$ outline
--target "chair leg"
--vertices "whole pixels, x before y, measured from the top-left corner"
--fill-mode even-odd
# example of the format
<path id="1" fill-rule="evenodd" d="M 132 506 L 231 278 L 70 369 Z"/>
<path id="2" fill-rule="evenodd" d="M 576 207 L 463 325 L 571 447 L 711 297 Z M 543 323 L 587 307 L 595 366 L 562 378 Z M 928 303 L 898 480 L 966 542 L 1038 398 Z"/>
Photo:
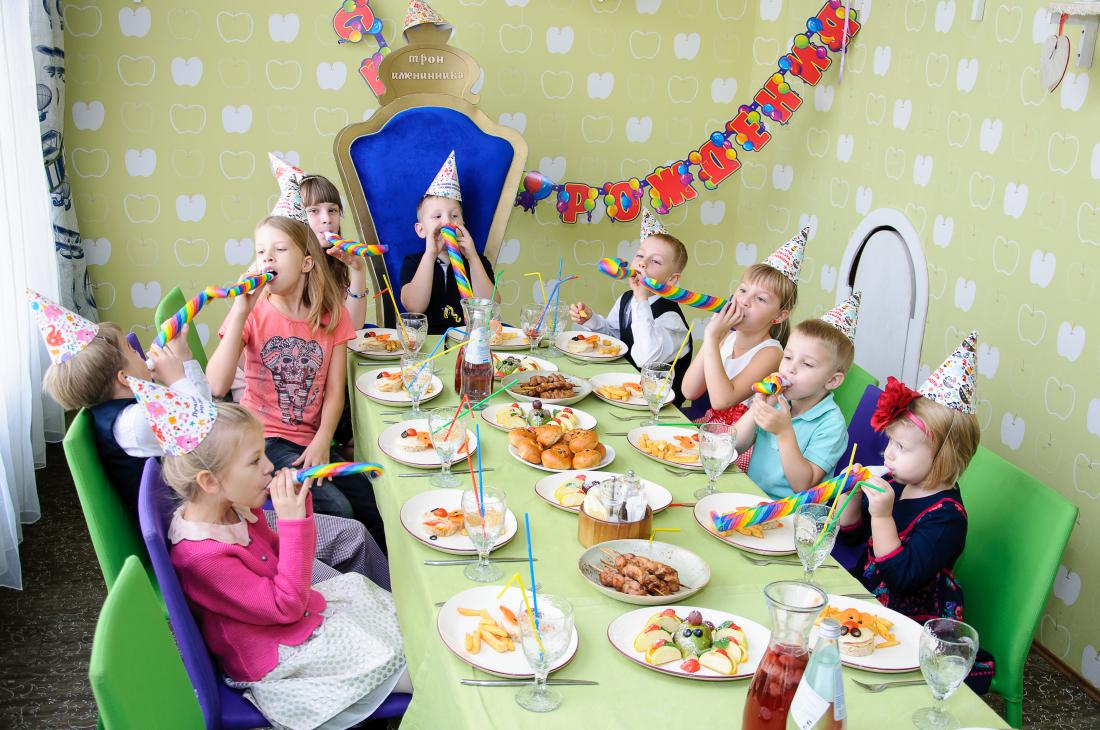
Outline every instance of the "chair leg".
<path id="1" fill-rule="evenodd" d="M 1005 698 L 1005 718 L 1011 727 L 1016 728 L 1022 728 L 1022 700 L 1014 700 Z"/>

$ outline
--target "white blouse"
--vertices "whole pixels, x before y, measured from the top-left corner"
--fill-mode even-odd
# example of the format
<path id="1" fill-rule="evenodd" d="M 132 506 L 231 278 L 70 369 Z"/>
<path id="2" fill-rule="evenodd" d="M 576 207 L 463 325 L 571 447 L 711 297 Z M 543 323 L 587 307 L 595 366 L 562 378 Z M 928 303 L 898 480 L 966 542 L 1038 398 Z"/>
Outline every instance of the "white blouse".
<path id="1" fill-rule="evenodd" d="M 720 347 L 720 354 L 726 374 L 731 380 L 747 367 L 757 352 L 766 347 L 777 347 L 782 353 L 783 347 L 779 341 L 769 338 L 756 345 L 740 356 L 735 358 L 732 356 L 736 339 L 737 332 L 733 331 L 724 339 Z M 743 402 L 747 404 L 752 400 L 752 395 Z"/>

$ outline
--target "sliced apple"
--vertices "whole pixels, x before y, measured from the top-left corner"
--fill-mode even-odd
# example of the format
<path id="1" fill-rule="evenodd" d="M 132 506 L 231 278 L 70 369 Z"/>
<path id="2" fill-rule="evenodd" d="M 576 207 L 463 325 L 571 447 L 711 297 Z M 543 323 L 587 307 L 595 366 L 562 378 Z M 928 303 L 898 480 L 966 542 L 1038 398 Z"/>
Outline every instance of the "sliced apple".
<path id="1" fill-rule="evenodd" d="M 679 649 L 674 645 L 663 640 L 659 640 L 654 642 L 646 653 L 645 659 L 647 663 L 654 665 L 663 665 L 675 661 L 679 661 L 683 658 Z"/>
<path id="2" fill-rule="evenodd" d="M 671 634 L 675 633 L 681 623 L 681 619 L 676 615 L 674 610 L 670 609 L 666 610 L 652 616 L 647 620 L 646 625 L 656 624 Z"/>
<path id="3" fill-rule="evenodd" d="M 744 631 L 739 627 L 735 625 L 730 626 L 722 625 L 714 632 L 713 637 L 715 641 L 722 638 L 728 638 L 742 645 L 746 645 L 747 641 Z"/>
<path id="4" fill-rule="evenodd" d="M 720 649 L 726 652 L 735 663 L 745 662 L 748 658 L 747 646 L 737 641 L 735 637 L 728 636 L 717 639 L 713 645 L 713 649 Z"/>
<path id="5" fill-rule="evenodd" d="M 702 654 L 699 658 L 700 664 L 717 673 L 723 675 L 732 675 L 735 670 L 735 664 L 725 650 L 719 649 L 712 649 Z"/>
<path id="6" fill-rule="evenodd" d="M 671 641 L 673 635 L 658 626 L 653 626 L 648 628 L 637 636 L 634 642 L 634 650 L 641 652 L 647 652 L 654 643 L 659 640 Z"/>

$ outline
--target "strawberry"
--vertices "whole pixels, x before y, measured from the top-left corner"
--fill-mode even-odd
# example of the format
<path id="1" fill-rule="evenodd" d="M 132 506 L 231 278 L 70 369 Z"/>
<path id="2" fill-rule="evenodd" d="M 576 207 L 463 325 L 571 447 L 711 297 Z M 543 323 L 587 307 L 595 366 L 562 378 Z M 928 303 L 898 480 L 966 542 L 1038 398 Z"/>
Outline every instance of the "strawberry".
<path id="1" fill-rule="evenodd" d="M 700 667 L 699 661 L 695 658 L 690 658 L 682 663 L 680 666 L 681 670 L 690 673 L 695 673 L 699 671 Z"/>

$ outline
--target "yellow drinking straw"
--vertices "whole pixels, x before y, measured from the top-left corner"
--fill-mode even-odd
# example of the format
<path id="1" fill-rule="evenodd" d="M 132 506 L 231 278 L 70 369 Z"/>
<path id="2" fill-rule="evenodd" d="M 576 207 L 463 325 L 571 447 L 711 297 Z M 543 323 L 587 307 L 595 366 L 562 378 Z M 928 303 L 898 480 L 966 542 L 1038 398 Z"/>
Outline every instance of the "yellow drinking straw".
<path id="1" fill-rule="evenodd" d="M 663 399 L 672 376 L 674 372 L 675 366 L 686 345 L 689 340 L 695 322 L 693 321 L 690 326 L 681 345 L 672 362 L 668 373 L 659 391 L 661 401 Z"/>
<path id="2" fill-rule="evenodd" d="M 652 531 L 648 543 L 649 541 L 650 552 L 652 547 L 652 542 L 656 533 L 661 532 L 679 532 L 682 530 L 679 528 L 654 528 Z"/>
<path id="3" fill-rule="evenodd" d="M 853 443 L 853 447 L 851 453 L 849 463 L 844 473 L 845 477 L 835 495 L 826 518 L 826 526 L 832 518 L 837 505 L 840 501 L 840 496 L 843 491 L 843 487 L 847 482 L 848 476 L 853 466 L 858 443 Z"/>
<path id="4" fill-rule="evenodd" d="M 536 641 L 539 647 L 540 651 L 545 651 L 541 641 L 540 633 L 532 610 L 526 594 L 527 593 L 521 575 L 517 571 L 504 586 L 498 596 L 498 601 L 513 583 L 517 583 L 521 593 L 526 611 L 532 626 L 534 628 Z"/>
<path id="5" fill-rule="evenodd" d="M 548 301 L 547 300 L 546 293 L 542 277 L 540 272 L 530 272 L 523 275 L 526 276 L 534 276 L 538 277 L 541 292 L 544 303 Z"/>
<path id="6" fill-rule="evenodd" d="M 411 340 L 405 327 L 403 319 L 401 318 L 399 309 L 391 287 L 387 275 L 383 273 L 383 280 L 385 284 L 386 291 L 388 292 L 395 311 L 395 318 L 401 329 L 404 335 L 404 341 L 407 347 L 411 347 Z"/>

